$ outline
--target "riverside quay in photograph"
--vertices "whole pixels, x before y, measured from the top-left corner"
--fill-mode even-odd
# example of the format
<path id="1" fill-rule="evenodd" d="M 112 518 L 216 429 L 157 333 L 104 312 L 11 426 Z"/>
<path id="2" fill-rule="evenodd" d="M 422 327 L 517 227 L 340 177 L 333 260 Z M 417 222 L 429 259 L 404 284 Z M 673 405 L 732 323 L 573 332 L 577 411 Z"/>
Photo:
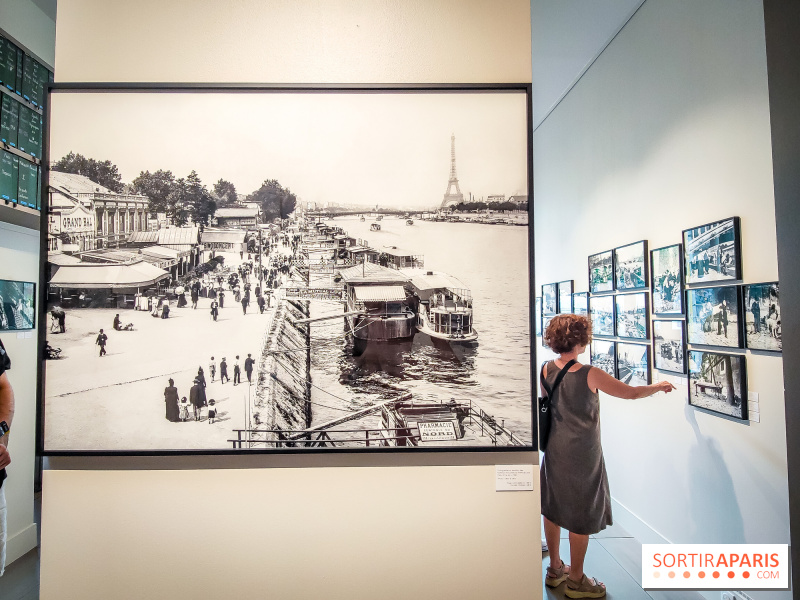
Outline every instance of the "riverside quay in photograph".
<path id="1" fill-rule="evenodd" d="M 521 447 L 532 445 L 529 298 L 528 166 L 526 95 L 524 90 L 405 93 L 254 93 L 84 92 L 59 90 L 52 95 L 51 166 L 48 191 L 50 210 L 45 318 L 47 331 L 43 445 L 48 452 L 263 450 L 352 448 Z M 182 120 L 172 119 L 175 103 L 181 104 Z M 215 153 L 202 150 L 213 138 Z"/>

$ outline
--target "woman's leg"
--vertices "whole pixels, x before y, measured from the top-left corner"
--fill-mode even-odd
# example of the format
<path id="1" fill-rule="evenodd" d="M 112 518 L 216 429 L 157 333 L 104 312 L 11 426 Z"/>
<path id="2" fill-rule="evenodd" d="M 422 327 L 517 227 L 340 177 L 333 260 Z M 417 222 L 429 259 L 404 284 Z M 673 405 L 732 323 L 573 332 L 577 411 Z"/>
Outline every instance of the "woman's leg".
<path id="1" fill-rule="evenodd" d="M 543 516 L 545 534 L 545 538 L 548 546 L 550 566 L 557 569 L 561 566 L 560 549 L 560 541 L 561 527 Z"/>
<path id="2" fill-rule="evenodd" d="M 589 540 L 589 536 L 570 532 L 569 534 L 571 561 L 570 578 L 574 581 L 581 581 L 584 573 L 583 571 L 584 561 L 588 546 Z"/>

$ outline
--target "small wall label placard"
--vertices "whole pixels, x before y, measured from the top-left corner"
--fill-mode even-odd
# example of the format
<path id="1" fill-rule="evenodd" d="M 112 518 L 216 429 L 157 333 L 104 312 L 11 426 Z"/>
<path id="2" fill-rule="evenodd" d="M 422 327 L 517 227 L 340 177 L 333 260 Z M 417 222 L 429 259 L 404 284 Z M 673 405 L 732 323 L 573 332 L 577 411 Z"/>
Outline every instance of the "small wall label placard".
<path id="1" fill-rule="evenodd" d="M 496 465 L 496 491 L 534 491 L 534 465 Z"/>

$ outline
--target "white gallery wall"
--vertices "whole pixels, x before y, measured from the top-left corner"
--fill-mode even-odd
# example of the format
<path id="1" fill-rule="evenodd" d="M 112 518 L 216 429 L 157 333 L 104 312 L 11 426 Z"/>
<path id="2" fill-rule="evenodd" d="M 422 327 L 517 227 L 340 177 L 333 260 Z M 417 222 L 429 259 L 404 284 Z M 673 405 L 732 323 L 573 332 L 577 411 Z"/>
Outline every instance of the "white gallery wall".
<path id="1" fill-rule="evenodd" d="M 45 600 L 127 598 L 147 598 L 212 598 L 246 596 L 285 598 L 406 598 L 535 597 L 541 589 L 538 484 L 534 492 L 505 494 L 494 492 L 495 463 L 536 463 L 535 453 L 491 455 L 443 453 L 424 457 L 333 455 L 267 457 L 100 460 L 52 460 L 44 476 L 42 538 L 41 597 Z M 530 8 L 527 0 L 413 0 L 401 3 L 384 0 L 294 0 L 219 2 L 189 0 L 118 2 L 102 0 L 60 0 L 57 28 L 56 81 L 158 81 L 312 83 L 530 82 Z"/>
<path id="2" fill-rule="evenodd" d="M 536 285 L 574 278 L 576 291 L 588 291 L 587 256 L 645 238 L 652 249 L 681 242 L 681 230 L 731 216 L 741 216 L 744 283 L 778 280 L 764 30 L 761 0 L 648 0 L 534 133 Z M 789 527 L 782 357 L 747 351 L 748 390 L 760 394 L 761 423 L 736 422 L 688 407 L 686 378 L 672 378 L 679 391 L 642 400 L 626 401 L 604 396 L 600 399 L 603 443 L 616 519 L 647 541 L 714 543 L 764 542 L 789 543 Z"/>
<path id="3" fill-rule="evenodd" d="M 26 332 L 5 333 L 0 337 L 12 358 L 12 369 L 8 374 L 16 395 L 16 409 L 9 449 L 13 462 L 8 471 L 9 477 L 4 485 L 8 507 L 8 533 L 7 562 L 12 562 L 37 546 L 37 529 L 34 520 L 34 494 L 36 406 L 37 348 L 38 322 L 37 329 Z M 55 44 L 55 22 L 30 0 L 1 0 L 0 5 L 0 29 L 28 52 L 34 55 L 52 69 Z M 39 232 L 3 222 L 0 215 L 0 279 L 39 282 Z"/>

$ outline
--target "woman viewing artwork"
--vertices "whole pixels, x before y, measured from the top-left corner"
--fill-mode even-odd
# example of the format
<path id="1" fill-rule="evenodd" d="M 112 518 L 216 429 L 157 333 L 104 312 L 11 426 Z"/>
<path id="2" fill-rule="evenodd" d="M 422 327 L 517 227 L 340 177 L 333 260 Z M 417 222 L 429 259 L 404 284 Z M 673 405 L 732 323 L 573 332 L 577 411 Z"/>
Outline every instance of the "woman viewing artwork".
<path id="1" fill-rule="evenodd" d="M 605 585 L 585 575 L 583 565 L 590 536 L 612 524 L 611 502 L 601 443 L 599 412 L 599 391 L 624 399 L 638 399 L 675 389 L 669 382 L 663 381 L 653 385 L 633 386 L 626 385 L 599 368 L 577 363 L 569 369 L 553 397 L 551 427 L 540 472 L 540 478 L 545 534 L 550 556 L 545 583 L 550 587 L 556 587 L 566 580 L 565 595 L 570 598 L 599 598 L 606 595 Z M 544 341 L 559 357 L 543 366 L 543 376 L 552 388 L 561 369 L 584 353 L 592 338 L 591 322 L 586 316 L 567 314 L 553 317 L 544 333 Z M 564 563 L 559 554 L 560 533 L 562 527 L 569 531 L 571 566 Z"/>

